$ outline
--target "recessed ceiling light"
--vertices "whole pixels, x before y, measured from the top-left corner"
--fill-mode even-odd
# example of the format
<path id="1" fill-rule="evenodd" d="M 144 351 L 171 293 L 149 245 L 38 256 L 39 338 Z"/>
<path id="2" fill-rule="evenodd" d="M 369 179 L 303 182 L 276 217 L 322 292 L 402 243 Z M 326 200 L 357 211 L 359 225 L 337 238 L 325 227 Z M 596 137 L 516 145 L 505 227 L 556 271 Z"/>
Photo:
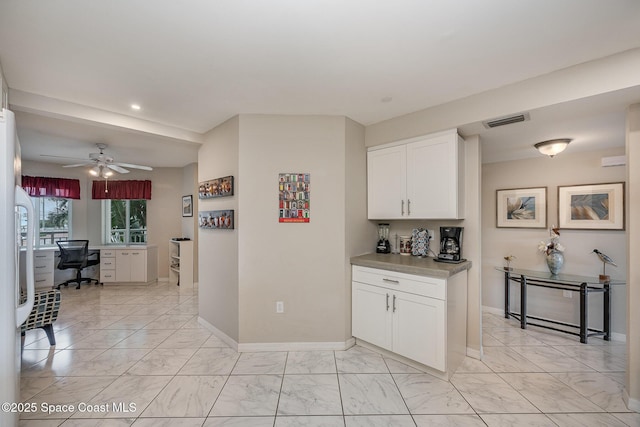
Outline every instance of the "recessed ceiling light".
<path id="1" fill-rule="evenodd" d="M 141 106 L 138 104 L 131 104 L 131 109 L 135 110 L 137 111 L 141 109 Z"/>

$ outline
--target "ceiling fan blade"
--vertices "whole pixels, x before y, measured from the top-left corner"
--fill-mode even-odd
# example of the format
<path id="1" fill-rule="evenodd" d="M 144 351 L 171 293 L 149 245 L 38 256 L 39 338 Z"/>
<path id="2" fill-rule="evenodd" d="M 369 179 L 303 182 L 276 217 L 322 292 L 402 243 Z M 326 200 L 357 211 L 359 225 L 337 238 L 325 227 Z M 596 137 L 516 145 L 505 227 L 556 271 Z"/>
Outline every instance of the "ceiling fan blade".
<path id="1" fill-rule="evenodd" d="M 116 162 L 118 163 L 113 163 L 120 166 L 131 168 L 138 169 L 144 170 L 151 171 L 154 169 L 152 167 L 140 165 L 124 163 Z"/>
<path id="2" fill-rule="evenodd" d="M 91 165 L 94 163 L 92 162 L 85 162 L 83 163 L 74 164 L 68 165 L 63 165 L 62 167 L 66 168 L 79 167 L 84 166 Z"/>
<path id="3" fill-rule="evenodd" d="M 86 161 L 86 159 L 84 158 L 73 157 L 63 156 L 54 155 L 40 154 L 40 157 L 60 158 L 64 159 L 77 160 L 81 160 Z"/>
<path id="4" fill-rule="evenodd" d="M 114 164 L 107 164 L 106 166 L 110 169 L 111 169 L 119 173 L 129 173 L 129 171 L 128 170 L 123 168 L 118 165 Z"/>

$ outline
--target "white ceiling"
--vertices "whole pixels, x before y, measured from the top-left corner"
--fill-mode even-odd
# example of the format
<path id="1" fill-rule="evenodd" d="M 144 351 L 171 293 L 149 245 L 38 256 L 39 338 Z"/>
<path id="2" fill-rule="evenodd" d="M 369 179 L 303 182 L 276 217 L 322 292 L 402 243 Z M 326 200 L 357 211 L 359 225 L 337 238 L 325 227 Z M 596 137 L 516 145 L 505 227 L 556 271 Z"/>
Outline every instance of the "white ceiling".
<path id="1" fill-rule="evenodd" d="M 404 0 L 372 2 L 368 0 L 192 0 L 186 3 L 169 0 L 50 1 L 4 0 L 0 3 L 0 63 L 13 94 L 34 95 L 42 107 L 56 101 L 81 112 L 83 108 L 115 115 L 135 123 L 159 124 L 176 132 L 145 132 L 138 125 L 120 126 L 83 119 L 81 114 L 24 107 L 17 118 L 25 158 L 33 159 L 48 153 L 86 157 L 96 142 L 107 142 L 116 160 L 160 166 L 182 166 L 196 159 L 198 136 L 237 113 L 345 115 L 366 125 L 499 87 L 640 46 L 640 0 Z M 485 134 L 483 157 L 496 160 L 491 153 L 504 155 L 499 142 L 514 139 L 526 128 L 527 136 L 518 149 L 524 152 L 552 126 L 583 132 L 601 133 L 610 128 L 621 132 L 622 113 L 618 101 L 605 111 L 585 101 L 581 118 L 573 110 L 537 114 L 538 120 Z M 187 131 L 197 136 L 185 140 L 174 135 Z M 134 101 L 143 107 L 136 113 L 129 108 Z M 600 139 L 622 143 L 618 135 Z M 474 130 L 471 124 L 462 133 Z"/>

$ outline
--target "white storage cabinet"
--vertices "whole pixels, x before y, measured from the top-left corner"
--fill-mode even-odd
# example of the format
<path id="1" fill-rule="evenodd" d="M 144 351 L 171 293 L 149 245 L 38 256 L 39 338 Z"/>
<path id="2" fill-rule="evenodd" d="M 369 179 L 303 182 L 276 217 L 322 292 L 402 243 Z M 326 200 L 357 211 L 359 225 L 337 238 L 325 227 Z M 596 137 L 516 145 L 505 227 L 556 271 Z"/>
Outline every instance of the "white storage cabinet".
<path id="1" fill-rule="evenodd" d="M 368 219 L 462 219 L 464 215 L 464 142 L 455 129 L 438 133 L 370 148 L 367 153 Z"/>
<path id="2" fill-rule="evenodd" d="M 100 274 L 101 282 L 106 283 L 124 283 L 141 284 L 150 283 L 157 280 L 157 246 L 132 246 L 125 248 L 100 249 Z"/>
<path id="3" fill-rule="evenodd" d="M 357 266 L 352 266 L 352 333 L 354 337 L 442 372 L 450 374 L 462 360 L 466 353 L 466 270 L 446 279 L 427 277 Z M 456 288 L 449 301 L 447 301 L 447 286 Z"/>
<path id="4" fill-rule="evenodd" d="M 183 241 L 170 240 L 169 245 L 169 284 L 192 287 L 193 285 L 193 240 Z"/>

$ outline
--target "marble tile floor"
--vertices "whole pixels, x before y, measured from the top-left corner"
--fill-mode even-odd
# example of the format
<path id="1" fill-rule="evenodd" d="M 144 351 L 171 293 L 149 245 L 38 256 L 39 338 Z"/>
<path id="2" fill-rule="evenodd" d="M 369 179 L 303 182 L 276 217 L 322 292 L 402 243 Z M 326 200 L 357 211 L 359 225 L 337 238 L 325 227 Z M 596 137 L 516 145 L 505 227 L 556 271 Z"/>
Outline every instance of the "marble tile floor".
<path id="1" fill-rule="evenodd" d="M 145 287 L 83 286 L 80 290 L 64 288 L 60 316 L 55 325 L 57 346 L 51 349 L 43 331 L 27 331 L 22 358 L 21 399 L 31 411 L 22 413 L 20 427 L 127 426 L 141 427 L 294 426 L 385 426 L 640 426 L 640 414 L 628 411 L 622 399 L 625 363 L 625 344 L 592 338 L 586 346 L 575 337 L 533 327 L 523 332 L 517 323 L 487 312 L 483 316 L 484 361 L 467 358 L 448 383 L 359 346 L 343 351 L 237 353 L 197 323 L 197 291 L 159 283 Z"/>

